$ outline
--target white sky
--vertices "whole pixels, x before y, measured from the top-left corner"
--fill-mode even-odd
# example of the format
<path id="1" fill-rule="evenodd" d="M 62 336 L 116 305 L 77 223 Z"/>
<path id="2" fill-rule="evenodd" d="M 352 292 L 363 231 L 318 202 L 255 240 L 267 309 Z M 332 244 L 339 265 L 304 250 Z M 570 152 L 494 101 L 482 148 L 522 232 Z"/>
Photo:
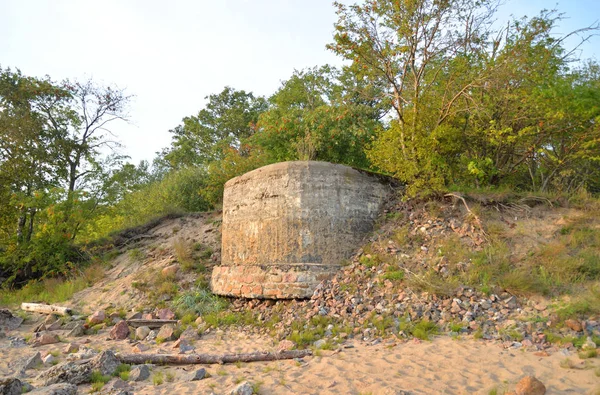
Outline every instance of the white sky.
<path id="1" fill-rule="evenodd" d="M 97 82 L 116 85 L 134 96 L 129 111 L 131 123 L 112 126 L 125 147 L 123 152 L 131 156 L 133 162 L 153 159 L 155 152 L 170 144 L 169 130 L 178 125 L 183 117 L 197 113 L 205 103 L 204 96 L 221 91 L 226 85 L 263 95 L 270 95 L 297 69 L 329 63 L 339 65 L 341 60 L 324 48 L 332 40 L 335 12 L 330 0 L 174 0 L 167 1 L 123 0 L 84 1 L 80 0 L 0 0 L 0 66 L 20 69 L 25 75 L 38 76 L 49 75 L 53 80 L 94 78 Z M 498 15 L 499 23 L 511 14 L 534 16 L 543 8 L 557 8 L 570 18 L 561 24 L 561 33 L 592 24 L 600 18 L 600 0 L 571 0 L 557 5 L 555 1 L 539 0 L 507 0 Z M 598 57 L 600 40 L 596 38 L 584 46 L 584 57 Z"/>

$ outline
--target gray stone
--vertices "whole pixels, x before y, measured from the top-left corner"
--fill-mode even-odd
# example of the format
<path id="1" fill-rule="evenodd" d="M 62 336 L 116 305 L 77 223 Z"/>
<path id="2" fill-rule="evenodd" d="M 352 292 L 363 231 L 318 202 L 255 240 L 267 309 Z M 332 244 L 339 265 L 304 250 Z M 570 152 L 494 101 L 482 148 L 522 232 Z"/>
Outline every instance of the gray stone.
<path id="1" fill-rule="evenodd" d="M 43 395 L 77 395 L 77 386 L 72 384 L 66 383 L 57 383 L 52 385 L 40 388 L 35 389 L 28 394 Z"/>
<path id="2" fill-rule="evenodd" d="M 32 369 L 43 364 L 43 362 L 41 358 L 41 354 L 42 353 L 38 352 L 24 360 L 22 364 L 18 367 L 19 372 L 22 374 L 27 370 Z"/>
<path id="3" fill-rule="evenodd" d="M 320 349 L 326 345 L 327 343 L 327 341 L 323 339 L 322 339 L 315 341 L 313 344 L 315 348 Z"/>
<path id="4" fill-rule="evenodd" d="M 65 382 L 77 385 L 90 382 L 92 373 L 95 370 L 99 371 L 104 375 L 112 375 L 116 369 L 119 363 L 115 355 L 112 351 L 103 351 L 92 359 L 81 361 L 68 362 L 57 365 L 45 371 L 38 375 L 37 379 L 43 382 L 45 386 L 61 382 Z"/>
<path id="5" fill-rule="evenodd" d="M 129 373 L 129 380 L 135 382 L 139 381 L 143 381 L 149 378 L 150 376 L 150 371 L 147 365 L 137 365 L 133 367 L 132 367 Z"/>
<path id="6" fill-rule="evenodd" d="M 206 373 L 207 373 L 205 368 L 201 368 L 191 373 L 188 378 L 188 381 L 196 381 L 204 379 L 206 377 Z"/>
<path id="7" fill-rule="evenodd" d="M 157 338 L 158 332 L 157 330 L 151 330 L 148 334 L 146 338 L 146 340 L 153 340 Z"/>
<path id="8" fill-rule="evenodd" d="M 8 330 L 12 330 L 16 329 L 20 326 L 24 319 L 13 315 L 10 310 L 6 309 L 0 309 L 0 326 Z"/>
<path id="9" fill-rule="evenodd" d="M 77 323 L 67 334 L 66 336 L 69 337 L 77 337 L 82 336 L 86 333 L 85 332 L 83 325 L 81 323 Z"/>
<path id="10" fill-rule="evenodd" d="M 247 381 L 245 381 L 232 390 L 230 394 L 233 395 L 252 395 L 254 391 L 252 385 Z"/>
<path id="11" fill-rule="evenodd" d="M 21 395 L 23 390 L 23 383 L 19 379 L 15 378 L 0 378 L 0 395 Z"/>
<path id="12" fill-rule="evenodd" d="M 149 327 L 145 326 L 141 326 L 136 329 L 135 334 L 136 339 L 141 340 L 145 339 L 151 331 Z"/>
<path id="13" fill-rule="evenodd" d="M 169 341 L 174 339 L 174 326 L 170 324 L 166 324 L 161 327 L 156 337 L 157 340 L 162 341 Z"/>

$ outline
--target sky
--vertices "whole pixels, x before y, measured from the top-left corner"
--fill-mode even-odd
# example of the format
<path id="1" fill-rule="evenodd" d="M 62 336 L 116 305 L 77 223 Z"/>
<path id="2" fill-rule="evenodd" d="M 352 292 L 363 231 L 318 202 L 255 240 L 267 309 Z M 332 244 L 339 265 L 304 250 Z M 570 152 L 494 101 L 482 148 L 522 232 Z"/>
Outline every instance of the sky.
<path id="1" fill-rule="evenodd" d="M 226 86 L 267 96 L 273 93 L 297 69 L 326 64 L 341 65 L 341 60 L 324 47 L 332 41 L 336 13 L 330 0 L 116 0 L 91 1 L 71 0 L 0 0 L 0 68 L 19 68 L 24 75 L 41 77 L 48 74 L 54 81 L 92 79 L 101 84 L 117 86 L 133 96 L 128 109 L 129 123 L 114 124 L 110 127 L 124 146 L 121 152 L 130 156 L 133 163 L 153 159 L 156 152 L 170 144 L 171 136 L 168 131 L 181 123 L 183 117 L 196 114 L 206 103 L 205 96 L 219 92 Z M 541 9 L 557 9 L 568 17 L 560 25 L 557 33 L 564 33 L 596 23 L 600 17 L 600 0 L 547 1 L 543 0 L 506 0 L 497 14 L 498 23 L 503 23 L 511 16 L 536 16 Z M 600 39 L 596 37 L 582 47 L 584 57 L 600 58 Z"/>

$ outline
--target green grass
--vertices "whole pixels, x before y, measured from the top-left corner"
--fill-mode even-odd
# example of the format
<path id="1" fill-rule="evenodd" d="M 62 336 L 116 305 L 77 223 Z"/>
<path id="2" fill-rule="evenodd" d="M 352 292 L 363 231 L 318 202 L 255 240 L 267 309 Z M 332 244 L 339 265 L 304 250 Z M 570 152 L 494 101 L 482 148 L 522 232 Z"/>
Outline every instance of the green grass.
<path id="1" fill-rule="evenodd" d="M 0 289 L 0 305 L 9 306 L 18 305 L 23 302 L 30 302 L 35 300 L 36 302 L 57 303 L 63 302 L 71 298 L 73 294 L 86 288 L 100 279 L 104 276 L 104 267 L 100 264 L 94 264 L 84 269 L 80 275 L 69 279 L 52 278 L 39 281 L 31 281 L 23 287 L 17 290 L 11 289 Z"/>
<path id="2" fill-rule="evenodd" d="M 159 386 L 163 384 L 164 380 L 164 376 L 162 372 L 157 372 L 153 374 L 152 381 L 155 386 Z"/>
<path id="3" fill-rule="evenodd" d="M 90 380 L 92 384 L 92 392 L 96 392 L 100 391 L 105 384 L 112 378 L 108 375 L 104 375 L 99 371 L 94 370 L 96 371 L 92 371 L 91 378 Z"/>
<path id="4" fill-rule="evenodd" d="M 399 281 L 403 279 L 405 274 L 404 271 L 400 270 L 392 270 L 387 272 L 382 275 L 382 279 L 386 280 L 395 281 Z"/>

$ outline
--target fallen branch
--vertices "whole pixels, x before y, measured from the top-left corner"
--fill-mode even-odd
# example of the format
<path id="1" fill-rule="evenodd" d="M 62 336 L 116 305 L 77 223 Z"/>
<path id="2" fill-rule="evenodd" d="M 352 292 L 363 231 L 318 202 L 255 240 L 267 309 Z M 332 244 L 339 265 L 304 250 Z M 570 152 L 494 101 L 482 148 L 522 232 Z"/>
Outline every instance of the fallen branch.
<path id="1" fill-rule="evenodd" d="M 166 324 L 175 324 L 179 321 L 175 320 L 153 319 L 132 319 L 127 321 L 128 325 L 136 328 L 139 327 L 146 326 L 149 328 L 159 328 Z"/>
<path id="2" fill-rule="evenodd" d="M 25 311 L 35 312 L 39 313 L 48 314 L 60 315 L 64 316 L 68 315 L 72 315 L 72 309 L 65 307 L 58 306 L 54 305 L 41 304 L 35 303 L 21 303 L 21 309 Z"/>
<path id="3" fill-rule="evenodd" d="M 301 358 L 312 354 L 311 350 L 285 350 L 277 352 L 258 352 L 248 353 L 226 354 L 218 355 L 212 354 L 121 354 L 117 355 L 117 359 L 122 363 L 131 364 L 145 364 L 143 363 L 180 365 L 189 364 L 220 364 L 242 362 L 271 361 L 288 359 Z"/>

